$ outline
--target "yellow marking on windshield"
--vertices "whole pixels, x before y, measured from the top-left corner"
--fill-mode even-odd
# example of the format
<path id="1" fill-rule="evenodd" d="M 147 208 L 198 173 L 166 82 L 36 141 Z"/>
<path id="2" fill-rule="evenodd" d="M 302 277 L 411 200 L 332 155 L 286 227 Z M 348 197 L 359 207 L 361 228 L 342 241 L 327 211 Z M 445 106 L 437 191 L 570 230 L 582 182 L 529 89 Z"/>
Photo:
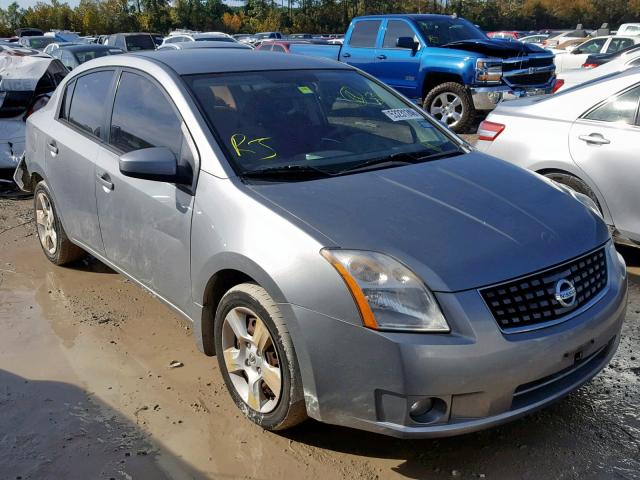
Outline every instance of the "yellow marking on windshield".
<path id="1" fill-rule="evenodd" d="M 255 154 L 256 152 L 251 150 L 239 148 L 243 145 L 247 138 L 246 135 L 236 133 L 231 136 L 230 142 L 238 157 L 241 157 L 243 152 L 246 153 L 250 153 Z"/>
<path id="2" fill-rule="evenodd" d="M 278 156 L 276 151 L 270 146 L 266 142 L 272 138 L 270 137 L 261 137 L 250 140 L 249 141 L 246 135 L 240 133 L 236 133 L 231 136 L 230 141 L 232 147 L 238 157 L 242 157 L 245 154 L 252 154 L 256 156 L 257 152 L 248 148 L 240 148 L 243 146 L 257 145 L 265 149 L 270 153 L 258 159 L 261 160 L 267 160 L 275 158 Z"/>

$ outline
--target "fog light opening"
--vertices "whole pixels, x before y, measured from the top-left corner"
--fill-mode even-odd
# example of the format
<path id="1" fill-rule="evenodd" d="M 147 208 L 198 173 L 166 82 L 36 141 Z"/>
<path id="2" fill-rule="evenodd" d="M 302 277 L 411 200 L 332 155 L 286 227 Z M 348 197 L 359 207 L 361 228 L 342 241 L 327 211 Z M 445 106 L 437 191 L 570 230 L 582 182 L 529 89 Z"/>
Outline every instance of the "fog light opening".
<path id="1" fill-rule="evenodd" d="M 447 407 L 445 400 L 435 397 L 427 397 L 420 399 L 411 404 L 409 414 L 410 418 L 417 423 L 432 423 L 439 420 L 446 413 Z"/>

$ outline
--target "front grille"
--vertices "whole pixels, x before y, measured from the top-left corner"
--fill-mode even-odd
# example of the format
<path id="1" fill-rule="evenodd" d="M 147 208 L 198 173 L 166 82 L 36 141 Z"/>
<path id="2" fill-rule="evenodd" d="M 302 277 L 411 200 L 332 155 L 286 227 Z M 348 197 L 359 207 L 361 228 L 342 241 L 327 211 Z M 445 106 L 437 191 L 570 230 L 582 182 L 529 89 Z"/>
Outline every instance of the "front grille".
<path id="1" fill-rule="evenodd" d="M 579 258 L 555 267 L 499 285 L 485 288 L 479 291 L 501 329 L 507 331 L 555 321 L 560 319 L 586 304 L 603 290 L 607 283 L 608 276 L 605 251 L 604 247 Z M 561 305 L 556 298 L 556 284 L 563 279 L 571 281 L 576 289 L 576 299 L 574 305 L 566 307 Z"/>
<path id="2" fill-rule="evenodd" d="M 553 56 L 546 56 L 544 57 L 528 57 L 509 59 L 503 62 L 503 72 L 508 72 L 518 70 L 527 69 L 531 67 L 545 67 L 553 65 Z"/>
<path id="3" fill-rule="evenodd" d="M 540 85 L 548 83 L 554 74 L 554 71 L 547 71 L 545 72 L 538 72 L 529 74 L 513 75 L 504 77 L 506 82 L 510 85 L 515 86 L 529 86 Z"/>

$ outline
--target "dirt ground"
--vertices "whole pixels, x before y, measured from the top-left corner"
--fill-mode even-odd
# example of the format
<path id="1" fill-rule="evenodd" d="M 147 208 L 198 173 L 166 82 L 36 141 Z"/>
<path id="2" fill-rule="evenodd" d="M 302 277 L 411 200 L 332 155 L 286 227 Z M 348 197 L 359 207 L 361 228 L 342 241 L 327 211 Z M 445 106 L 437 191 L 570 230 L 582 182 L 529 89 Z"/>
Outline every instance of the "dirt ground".
<path id="1" fill-rule="evenodd" d="M 532 479 L 585 478 L 640 479 L 640 252 L 624 250 L 630 273 L 630 303 L 621 345 L 613 363 L 588 385 L 551 407 L 509 425 L 475 434 L 442 440 L 403 441 L 309 421 L 294 430 L 280 434 L 268 433 L 242 419 L 226 392 L 215 360 L 196 351 L 189 326 L 137 286 L 92 259 L 67 268 L 55 267 L 44 258 L 35 235 L 30 200 L 3 197 L 0 204 L 0 479 L 198 479 L 202 478 L 289 479 L 347 478 L 352 479 L 436 479 L 445 478 Z M 167 367 L 174 359 L 185 364 L 179 368 Z"/>

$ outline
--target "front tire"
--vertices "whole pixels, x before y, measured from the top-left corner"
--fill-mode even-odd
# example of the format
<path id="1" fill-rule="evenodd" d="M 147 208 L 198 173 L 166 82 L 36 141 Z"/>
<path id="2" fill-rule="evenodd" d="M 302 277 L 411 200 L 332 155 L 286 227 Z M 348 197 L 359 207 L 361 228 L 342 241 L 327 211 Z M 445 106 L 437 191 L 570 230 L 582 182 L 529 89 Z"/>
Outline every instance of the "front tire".
<path id="1" fill-rule="evenodd" d="M 60 220 L 48 186 L 44 180 L 38 183 L 34 190 L 34 210 L 37 234 L 44 254 L 52 263 L 59 265 L 63 265 L 79 259 L 87 255 L 82 249 L 71 242 L 68 238 Z"/>
<path id="2" fill-rule="evenodd" d="M 268 430 L 282 430 L 295 426 L 307 418 L 301 378 L 292 341 L 279 308 L 264 289 L 256 284 L 244 283 L 231 288 L 221 300 L 216 312 L 214 329 L 216 353 L 220 370 L 231 396 L 238 407 L 248 419 Z"/>
<path id="3" fill-rule="evenodd" d="M 448 82 L 437 86 L 430 91 L 425 98 L 423 104 L 423 108 L 439 121 L 445 124 L 453 131 L 457 133 L 465 133 L 469 127 L 474 117 L 474 112 L 473 103 L 470 94 L 464 86 L 455 82 Z"/>

